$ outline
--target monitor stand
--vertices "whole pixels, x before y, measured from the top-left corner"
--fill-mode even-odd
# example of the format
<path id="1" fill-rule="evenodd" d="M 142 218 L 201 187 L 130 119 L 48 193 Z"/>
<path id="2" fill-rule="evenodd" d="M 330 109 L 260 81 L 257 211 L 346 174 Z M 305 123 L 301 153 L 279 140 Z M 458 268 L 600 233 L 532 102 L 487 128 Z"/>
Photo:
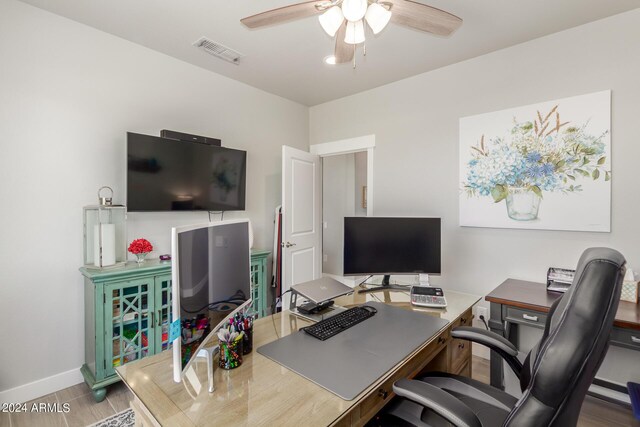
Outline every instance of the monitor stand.
<path id="1" fill-rule="evenodd" d="M 298 298 L 303 296 L 297 292 L 296 292 L 295 288 L 291 288 L 291 296 L 289 306 L 289 311 L 295 315 L 315 322 L 320 321 L 333 316 L 341 312 L 346 310 L 346 308 L 333 304 L 327 305 L 329 306 L 320 311 L 314 314 L 307 313 L 303 313 L 298 310 Z"/>
<path id="2" fill-rule="evenodd" d="M 404 285 L 390 284 L 390 275 L 384 275 L 383 280 L 380 287 L 378 286 L 366 289 L 362 289 L 357 292 L 360 293 L 367 293 L 381 291 L 408 291 L 410 288 L 410 286 Z"/>

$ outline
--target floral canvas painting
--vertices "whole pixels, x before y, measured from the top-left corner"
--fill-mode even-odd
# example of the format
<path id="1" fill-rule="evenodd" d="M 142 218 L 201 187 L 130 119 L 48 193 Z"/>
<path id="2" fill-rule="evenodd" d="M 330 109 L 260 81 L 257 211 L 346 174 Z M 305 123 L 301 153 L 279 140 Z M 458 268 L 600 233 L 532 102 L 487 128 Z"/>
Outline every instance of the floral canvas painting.
<path id="1" fill-rule="evenodd" d="M 460 119 L 460 226 L 610 232 L 611 188 L 611 91 L 595 93 L 468 117 Z"/>

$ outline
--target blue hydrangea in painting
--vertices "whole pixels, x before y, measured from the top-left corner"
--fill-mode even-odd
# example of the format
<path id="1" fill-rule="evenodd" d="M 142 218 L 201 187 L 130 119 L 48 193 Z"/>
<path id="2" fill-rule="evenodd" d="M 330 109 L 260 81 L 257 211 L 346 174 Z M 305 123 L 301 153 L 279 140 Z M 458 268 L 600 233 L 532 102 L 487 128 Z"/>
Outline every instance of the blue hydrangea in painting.
<path id="1" fill-rule="evenodd" d="M 514 196 L 529 193 L 529 198 L 538 204 L 544 192 L 561 192 L 565 194 L 582 191 L 581 179 L 603 179 L 607 181 L 611 179 L 611 171 L 605 169 L 606 165 L 605 144 L 603 140 L 607 133 L 592 135 L 586 130 L 588 123 L 577 125 L 561 121 L 557 105 L 544 116 L 539 112 L 533 121 L 518 122 L 514 118 L 514 124 L 506 137 L 496 137 L 486 140 L 483 135 L 478 144 L 472 147 L 472 156 L 467 165 L 466 181 L 462 184 L 468 196 L 490 196 L 497 203 L 506 199 L 508 205 Z M 513 219 L 524 220 L 536 219 L 537 214 L 537 205 L 534 212 L 521 216 L 513 215 L 508 206 L 509 214 Z"/>

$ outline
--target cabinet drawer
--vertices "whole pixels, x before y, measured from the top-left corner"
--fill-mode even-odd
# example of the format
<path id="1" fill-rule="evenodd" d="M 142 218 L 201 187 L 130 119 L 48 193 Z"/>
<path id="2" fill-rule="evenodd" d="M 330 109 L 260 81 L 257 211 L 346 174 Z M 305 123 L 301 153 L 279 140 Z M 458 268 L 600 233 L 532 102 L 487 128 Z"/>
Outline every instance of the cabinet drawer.
<path id="1" fill-rule="evenodd" d="M 611 344 L 633 349 L 640 350 L 640 331 L 627 329 L 623 329 L 614 327 L 610 336 L 610 340 Z"/>
<path id="2" fill-rule="evenodd" d="M 546 321 L 547 317 L 547 313 L 540 312 L 531 310 L 525 310 L 517 308 L 511 307 L 506 307 L 506 320 L 513 323 L 517 323 L 530 325 L 535 327 L 544 328 Z"/>
<path id="3" fill-rule="evenodd" d="M 400 379 L 413 377 L 419 373 L 440 351 L 444 349 L 449 341 L 449 330 L 442 333 L 436 338 L 408 363 L 403 366 L 394 374 L 381 385 L 377 387 L 376 391 L 362 401 L 359 406 L 360 420 L 355 423 L 353 419 L 351 424 L 363 425 L 379 411 L 384 405 L 390 401 L 393 396 L 392 387 L 394 382 Z"/>

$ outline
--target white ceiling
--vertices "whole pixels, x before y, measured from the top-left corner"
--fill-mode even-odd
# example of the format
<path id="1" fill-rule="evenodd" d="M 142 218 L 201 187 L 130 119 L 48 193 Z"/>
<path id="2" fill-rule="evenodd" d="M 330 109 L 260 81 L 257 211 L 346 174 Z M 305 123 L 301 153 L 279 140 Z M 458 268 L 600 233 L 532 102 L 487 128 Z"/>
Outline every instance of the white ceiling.
<path id="1" fill-rule="evenodd" d="M 249 30 L 238 22 L 241 18 L 274 8 L 298 2 L 303 0 L 108 0 L 22 0 L 28 3 L 253 86 L 309 106 L 339 98 L 549 34 L 636 8 L 638 0 L 429 0 L 428 4 L 455 14 L 464 20 L 462 27 L 448 39 L 391 24 L 377 36 L 367 34 L 367 56 L 363 57 L 359 48 L 356 70 L 349 64 L 331 66 L 324 64 L 323 58 L 333 53 L 334 43 L 322 30 L 316 16 L 263 29 Z M 202 36 L 206 36 L 246 55 L 239 65 L 231 64 L 202 52 L 191 44 Z"/>

